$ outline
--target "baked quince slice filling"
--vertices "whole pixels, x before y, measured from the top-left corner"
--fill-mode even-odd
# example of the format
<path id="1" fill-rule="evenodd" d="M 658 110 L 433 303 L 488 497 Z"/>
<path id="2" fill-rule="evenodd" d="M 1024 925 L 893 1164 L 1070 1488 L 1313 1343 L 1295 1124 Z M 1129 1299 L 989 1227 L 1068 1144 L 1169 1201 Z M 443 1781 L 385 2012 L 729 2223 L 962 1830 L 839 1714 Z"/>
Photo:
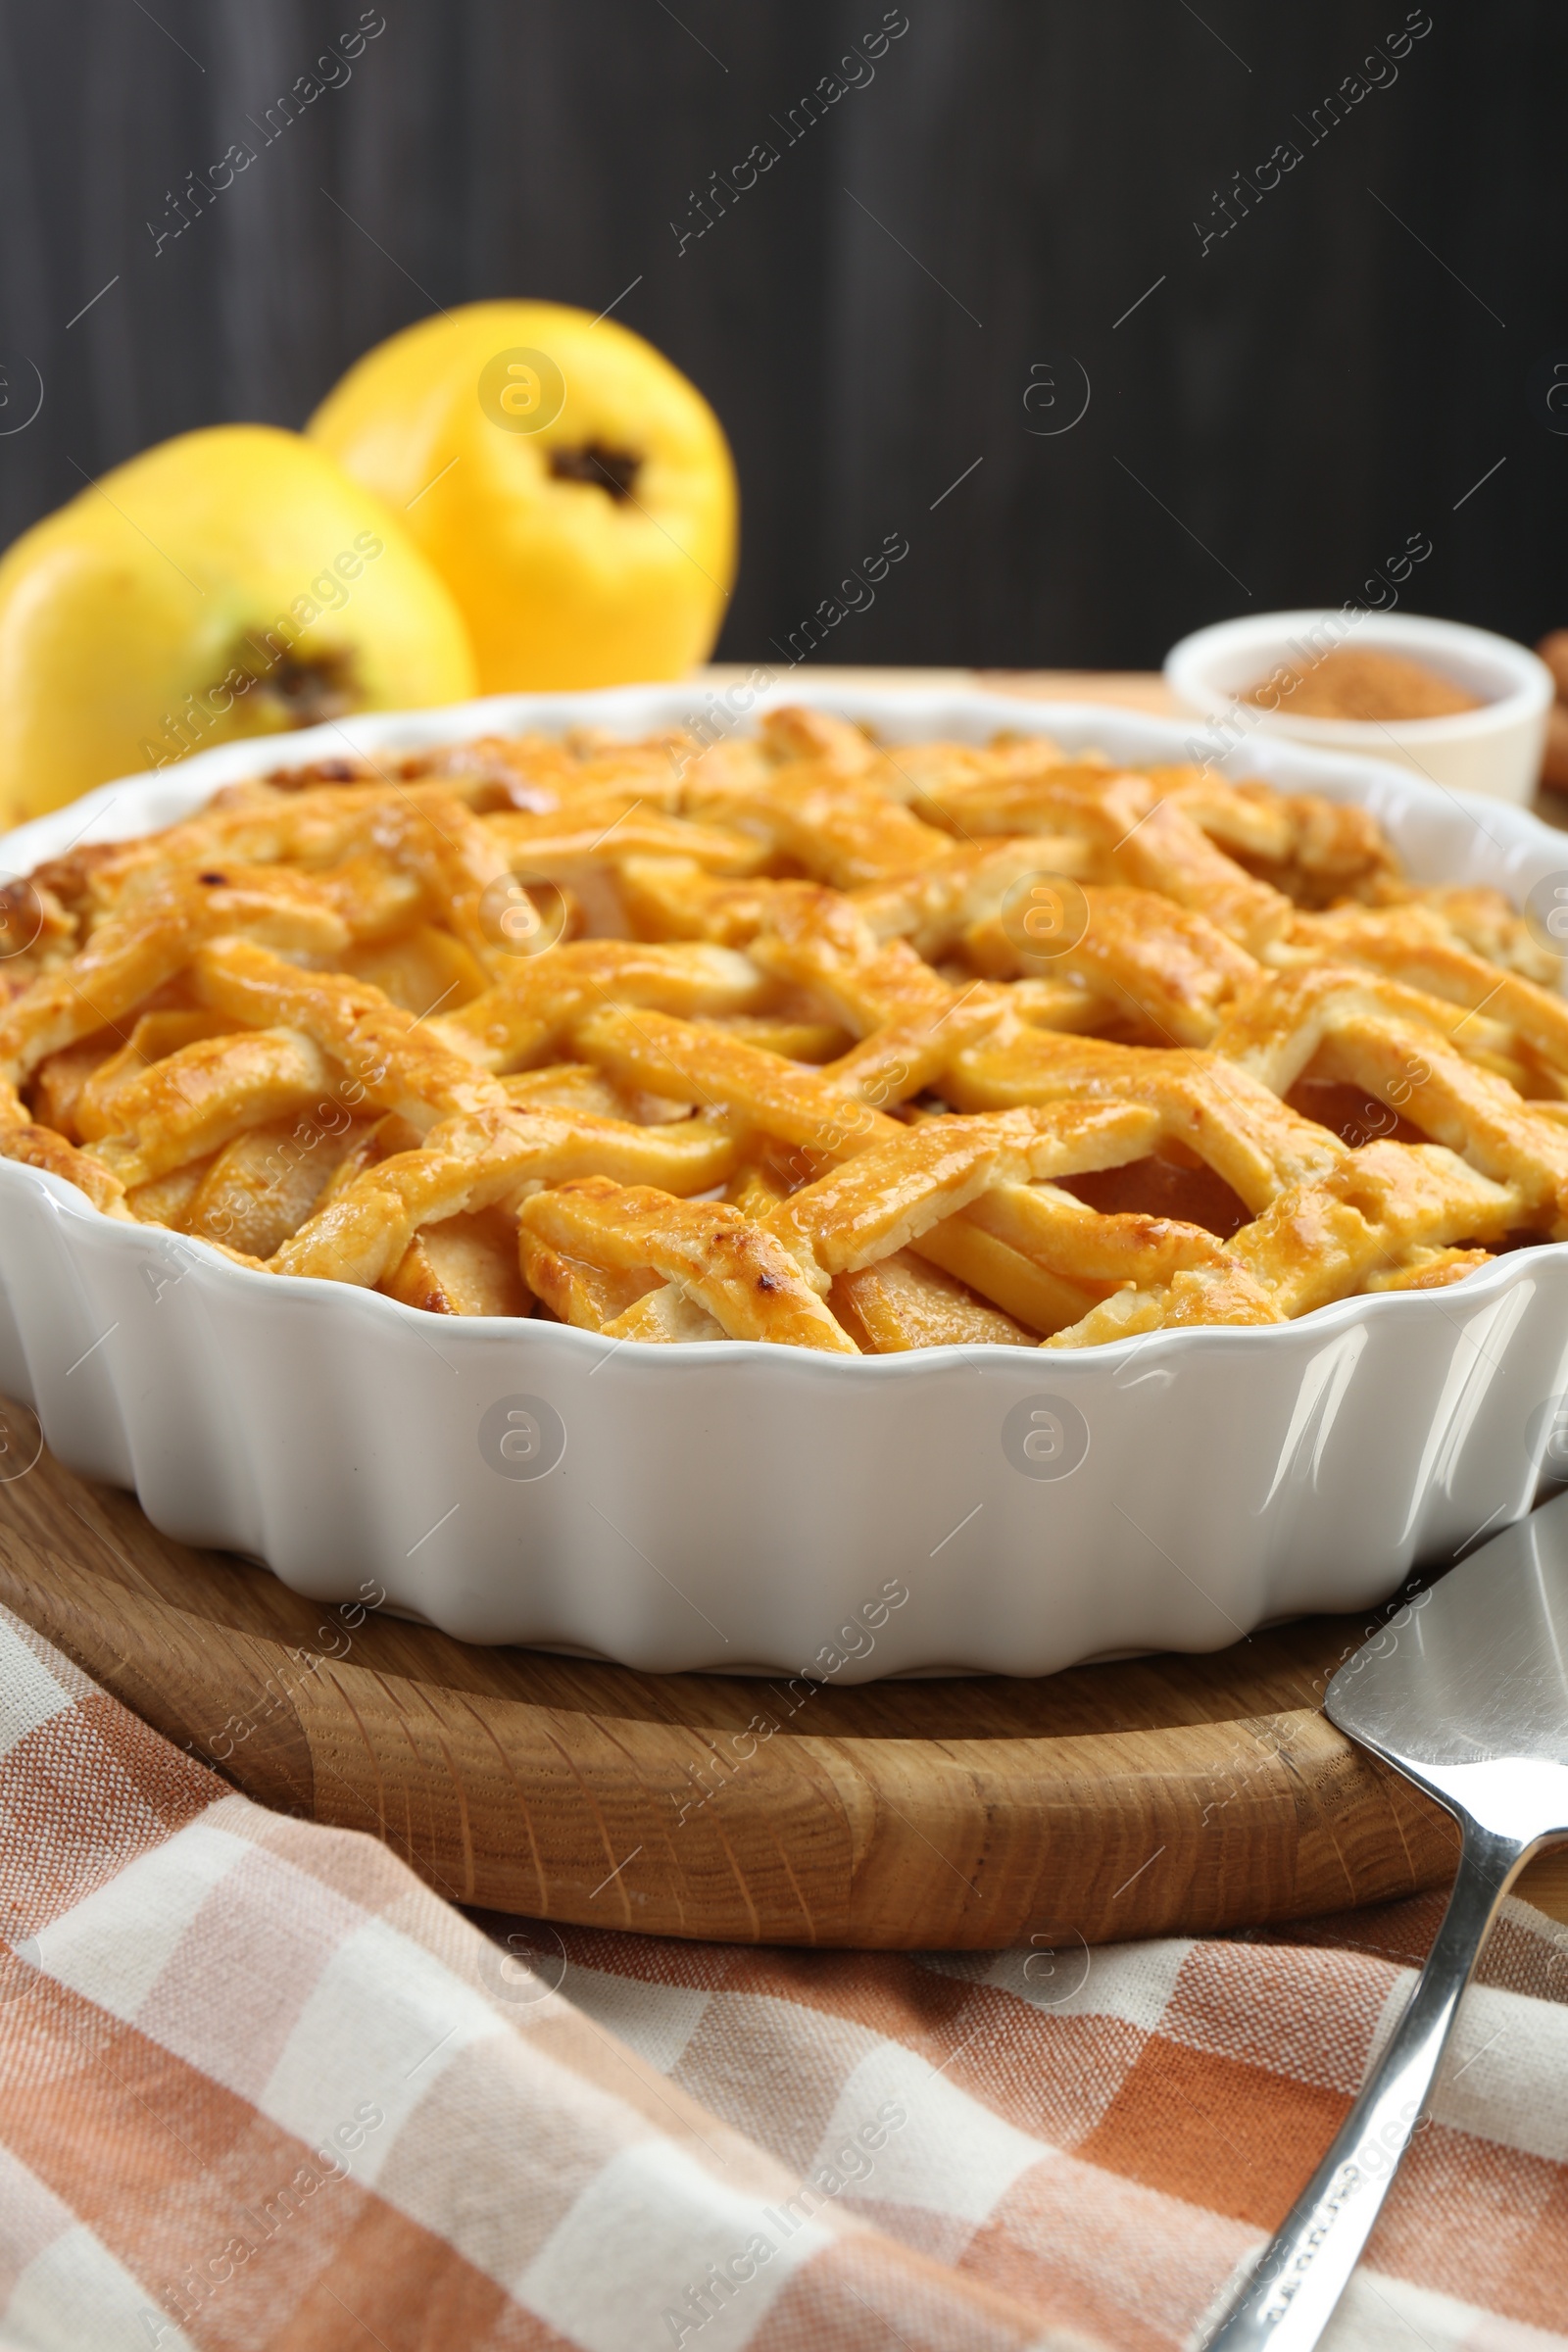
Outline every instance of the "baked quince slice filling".
<path id="1" fill-rule="evenodd" d="M 247 1129 L 207 1161 L 198 1158 L 132 1194 L 128 1204 L 142 1220 L 179 1225 L 187 1234 L 229 1246 L 248 1256 L 265 1262 L 309 1217 L 335 1174 L 373 1131 L 333 1106 L 312 1102 L 304 1118 L 289 1117 Z"/>
<path id="2" fill-rule="evenodd" d="M 573 1252 L 553 1249 L 522 1221 L 518 1233 L 518 1259 L 522 1277 L 530 1291 L 559 1321 L 593 1331 L 603 1330 L 650 1292 L 662 1287 L 660 1276 L 645 1266 L 626 1269 L 606 1266 Z"/>
<path id="3" fill-rule="evenodd" d="M 522 1317 L 530 1313 L 534 1301 L 520 1272 L 512 1222 L 500 1208 L 455 1216 L 419 1229 L 403 1258 L 382 1285 L 386 1295 L 422 1311 L 450 1315 Z"/>
<path id="4" fill-rule="evenodd" d="M 1036 1345 L 1038 1334 L 974 1295 L 965 1285 L 907 1252 L 900 1250 L 866 1268 L 836 1278 L 828 1301 L 841 1323 L 866 1354 L 901 1353 L 940 1346 Z"/>

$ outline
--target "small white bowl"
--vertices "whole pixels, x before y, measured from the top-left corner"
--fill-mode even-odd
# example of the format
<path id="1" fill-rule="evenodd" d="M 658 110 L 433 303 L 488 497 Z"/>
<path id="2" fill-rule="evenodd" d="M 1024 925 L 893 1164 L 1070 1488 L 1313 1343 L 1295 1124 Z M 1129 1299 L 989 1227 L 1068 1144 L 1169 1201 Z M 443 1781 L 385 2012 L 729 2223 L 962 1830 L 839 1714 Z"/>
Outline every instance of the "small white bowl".
<path id="1" fill-rule="evenodd" d="M 1539 783 L 1547 712 L 1556 695 L 1553 676 L 1534 654 L 1511 640 L 1464 624 L 1422 616 L 1348 609 L 1303 610 L 1248 616 L 1213 625 L 1186 637 L 1169 652 L 1163 667 L 1167 684 L 1180 703 L 1209 725 L 1195 741 L 1199 760 L 1215 759 L 1255 733 L 1284 737 L 1339 752 L 1394 760 L 1440 787 L 1528 805 Z M 1289 714 L 1288 701 L 1273 712 L 1239 700 L 1282 663 L 1299 670 L 1337 646 L 1383 651 L 1425 662 L 1482 701 L 1481 709 L 1449 715 L 1398 722 L 1338 720 Z"/>

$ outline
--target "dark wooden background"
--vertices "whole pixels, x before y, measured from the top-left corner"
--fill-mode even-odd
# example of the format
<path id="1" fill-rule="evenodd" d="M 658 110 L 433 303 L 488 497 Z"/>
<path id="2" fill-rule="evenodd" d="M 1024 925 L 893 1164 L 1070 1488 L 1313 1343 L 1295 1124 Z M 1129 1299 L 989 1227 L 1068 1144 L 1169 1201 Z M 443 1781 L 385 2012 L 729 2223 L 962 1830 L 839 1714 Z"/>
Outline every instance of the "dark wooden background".
<path id="1" fill-rule="evenodd" d="M 1568 353 L 1568 13 L 1533 0 L 1430 0 L 1433 24 L 1397 72 L 1314 147 L 1299 123 L 1406 16 L 1405 1 L 907 0 L 908 33 L 705 238 L 676 249 L 693 188 L 741 160 L 884 14 L 874 0 L 384 0 L 385 31 L 184 235 L 156 254 L 151 233 L 187 170 L 211 165 L 359 14 L 358 0 L 0 0 L 0 530 L 8 538 L 102 468 L 173 432 L 223 417 L 299 422 L 356 354 L 432 307 L 507 292 L 560 298 L 615 315 L 662 345 L 712 400 L 736 446 L 745 502 L 744 570 L 721 650 L 763 658 L 890 529 L 911 544 L 871 610 L 843 623 L 822 658 L 858 662 L 1152 665 L 1181 632 L 1228 612 L 1345 598 L 1413 531 L 1432 538 L 1416 604 L 1530 638 L 1568 617 L 1563 546 L 1567 449 L 1527 390 L 1532 368 Z M 1294 136 L 1303 161 L 1228 238 L 1199 250 L 1215 190 Z M 1032 369 L 1054 369 L 1057 408 L 1023 405 Z M 1093 391 L 1081 423 L 1047 437 L 1081 396 L 1081 367 Z"/>

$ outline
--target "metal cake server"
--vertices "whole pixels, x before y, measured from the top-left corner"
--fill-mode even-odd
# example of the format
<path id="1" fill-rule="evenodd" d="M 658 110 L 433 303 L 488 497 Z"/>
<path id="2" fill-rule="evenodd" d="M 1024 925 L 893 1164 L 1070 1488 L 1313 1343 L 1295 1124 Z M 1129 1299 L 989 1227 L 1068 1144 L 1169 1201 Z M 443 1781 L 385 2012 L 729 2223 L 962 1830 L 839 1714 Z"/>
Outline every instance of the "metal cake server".
<path id="1" fill-rule="evenodd" d="M 1457 1816 L 1463 1836 L 1455 1886 L 1430 1956 L 1391 2041 L 1311 2180 L 1205 2342 L 1209 2352 L 1309 2352 L 1330 2321 L 1368 2238 L 1396 2167 L 1423 2113 L 1462 1997 L 1498 1906 L 1524 1865 L 1542 1848 L 1568 1837 L 1568 1494 L 1563 1494 L 1486 1544 L 1404 1607 L 1334 1678 L 1326 1690 L 1326 1712 L 1339 1729 L 1401 1772 Z"/>

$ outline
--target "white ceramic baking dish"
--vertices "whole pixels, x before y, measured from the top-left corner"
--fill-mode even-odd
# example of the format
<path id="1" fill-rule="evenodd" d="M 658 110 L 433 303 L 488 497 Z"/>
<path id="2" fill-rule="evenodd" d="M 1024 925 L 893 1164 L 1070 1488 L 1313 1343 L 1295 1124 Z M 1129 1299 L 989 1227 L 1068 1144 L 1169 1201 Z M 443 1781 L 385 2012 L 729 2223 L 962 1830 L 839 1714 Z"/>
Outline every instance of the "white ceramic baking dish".
<path id="1" fill-rule="evenodd" d="M 290 1587 L 331 1603 L 373 1590 L 461 1638 L 599 1653 L 645 1669 L 753 1669 L 848 1681 L 940 1669 L 1043 1673 L 1102 1652 L 1220 1647 L 1266 1619 L 1375 1604 L 1417 1563 L 1447 1557 L 1530 1507 L 1568 1389 L 1568 1244 L 1517 1251 L 1454 1289 L 1346 1300 L 1282 1328 L 1186 1330 L 1081 1352 L 997 1348 L 853 1360 L 753 1344 L 639 1348 L 549 1322 L 439 1319 L 351 1287 L 249 1273 L 201 1245 L 101 1216 L 66 1182 L 0 1161 L 0 1389 L 34 1405 L 51 1448 L 74 1469 L 135 1490 L 154 1524 L 177 1539 L 260 1557 Z M 500 698 L 436 712 L 367 717 L 263 745 L 227 745 L 160 774 L 115 784 L 0 841 L 0 867 L 19 874 L 76 839 L 122 838 L 181 816 L 226 780 L 291 760 L 588 722 L 634 734 L 688 718 L 702 698 L 672 686 L 569 697 Z M 1516 899 L 1568 868 L 1568 842 L 1520 810 L 1435 792 L 1392 765 L 1336 759 L 1257 737 L 1232 755 L 1230 770 L 1371 806 L 1419 878 L 1490 881 Z M 1136 762 L 1181 759 L 1187 730 L 1138 713 L 943 691 L 822 691 L 804 678 L 762 699 L 817 701 L 898 741 L 1037 730 Z"/>

